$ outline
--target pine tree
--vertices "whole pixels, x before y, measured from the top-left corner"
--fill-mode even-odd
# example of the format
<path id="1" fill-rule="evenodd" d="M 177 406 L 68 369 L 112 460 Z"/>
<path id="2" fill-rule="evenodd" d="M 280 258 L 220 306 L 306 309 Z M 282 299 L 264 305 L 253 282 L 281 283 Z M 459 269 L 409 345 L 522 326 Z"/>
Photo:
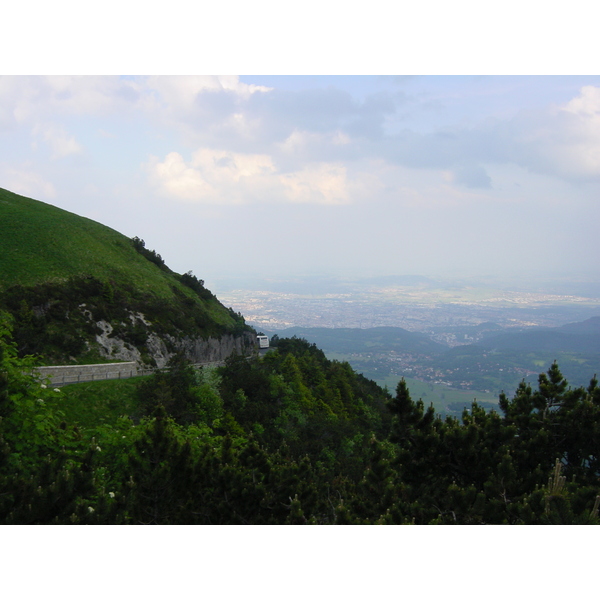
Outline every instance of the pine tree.
<path id="1" fill-rule="evenodd" d="M 190 522 L 189 505 L 193 491 L 193 470 L 194 464 L 190 442 L 179 438 L 177 434 L 177 425 L 166 414 L 163 408 L 159 407 L 152 419 L 142 424 L 142 434 L 134 443 L 127 456 L 127 468 L 121 483 L 120 492 L 126 499 L 126 517 L 129 522 L 136 524 L 184 524 Z"/>

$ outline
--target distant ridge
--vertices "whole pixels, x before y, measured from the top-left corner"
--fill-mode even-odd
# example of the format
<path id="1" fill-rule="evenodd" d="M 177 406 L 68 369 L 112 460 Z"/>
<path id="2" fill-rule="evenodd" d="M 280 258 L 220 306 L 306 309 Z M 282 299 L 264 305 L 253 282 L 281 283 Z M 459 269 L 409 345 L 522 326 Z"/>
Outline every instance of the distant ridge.
<path id="1" fill-rule="evenodd" d="M 503 333 L 499 335 L 494 335 L 479 341 L 476 345 L 487 349 L 529 351 L 581 352 L 600 353 L 600 317 L 593 317 L 582 322 L 569 324 L 554 328 L 533 328 L 527 331 Z"/>
<path id="2" fill-rule="evenodd" d="M 600 335 L 600 316 L 592 317 L 582 322 L 567 324 L 556 329 L 558 332 L 571 335 Z"/>
<path id="3" fill-rule="evenodd" d="M 297 336 L 315 344 L 325 352 L 356 353 L 364 352 L 391 351 L 431 355 L 444 353 L 449 348 L 433 341 L 423 333 L 412 332 L 396 327 L 378 327 L 366 329 L 350 328 L 311 328 L 293 327 L 284 330 L 278 331 L 278 335 L 289 337 Z"/>
<path id="4" fill-rule="evenodd" d="M 402 276 L 380 276 L 363 279 L 362 282 L 374 285 L 387 286 L 426 287 L 435 287 L 439 285 L 439 282 L 438 282 L 426 277 L 417 275 L 404 275 Z"/>

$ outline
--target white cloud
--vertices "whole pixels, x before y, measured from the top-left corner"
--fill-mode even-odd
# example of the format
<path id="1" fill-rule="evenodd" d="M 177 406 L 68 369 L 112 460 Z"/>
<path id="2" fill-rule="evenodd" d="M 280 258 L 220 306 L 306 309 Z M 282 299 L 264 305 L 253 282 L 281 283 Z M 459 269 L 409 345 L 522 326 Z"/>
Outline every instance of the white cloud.
<path id="1" fill-rule="evenodd" d="M 315 149 L 324 147 L 331 148 L 331 146 L 345 146 L 351 143 L 351 138 L 345 133 L 339 130 L 329 133 L 319 133 L 302 130 L 294 129 L 286 139 L 281 143 L 275 144 L 279 149 L 286 154 L 291 155 L 305 155 L 310 153 L 314 153 Z"/>
<path id="2" fill-rule="evenodd" d="M 36 124 L 50 119 L 55 120 L 60 117 L 80 115 L 103 115 L 111 113 L 123 113 L 140 105 L 143 87 L 138 80 L 115 77 L 77 76 L 11 77 L 0 77 L 0 120 L 6 124 Z"/>
<path id="3" fill-rule="evenodd" d="M 239 76 L 218 76 L 216 78 L 219 86 L 226 90 L 233 91 L 242 96 L 247 97 L 256 92 L 266 92 L 271 90 L 271 88 L 264 86 L 243 83 L 239 81 Z"/>
<path id="4" fill-rule="evenodd" d="M 453 181 L 469 188 L 491 188 L 491 179 L 484 168 L 480 165 L 472 164 L 464 164 L 457 167 L 454 172 Z"/>
<path id="5" fill-rule="evenodd" d="M 172 136 L 174 131 L 194 146 L 226 148 L 241 155 L 270 155 L 281 171 L 297 173 L 313 162 L 343 165 L 350 171 L 349 159 L 381 157 L 394 164 L 427 169 L 450 169 L 455 171 L 454 182 L 460 185 L 487 187 L 490 183 L 483 164 L 516 164 L 534 171 L 572 180 L 600 178 L 600 88 L 590 85 L 582 87 L 578 95 L 556 109 L 542 108 L 521 112 L 511 119 L 491 119 L 470 127 L 460 126 L 430 134 L 420 134 L 408 127 L 395 135 L 378 134 L 382 116 L 394 111 L 392 99 L 386 96 L 386 102 L 354 102 L 350 94 L 334 89 L 287 92 L 241 82 L 238 76 L 170 76 L 132 77 L 59 76 L 55 77 L 0 77 L 0 131 L 22 126 L 35 130 L 51 147 L 53 159 L 81 152 L 81 145 L 66 131 L 76 131 L 73 117 L 106 117 L 122 119 L 134 113 L 152 125 L 153 134 Z M 118 125 L 105 123 L 109 129 Z M 47 122 L 55 124 L 48 130 Z"/>
<path id="6" fill-rule="evenodd" d="M 146 165 L 150 181 L 160 194 L 180 200 L 202 203 L 233 204 L 242 204 L 285 201 L 294 203 L 339 204 L 348 202 L 350 198 L 346 178 L 346 169 L 340 164 L 318 163 L 290 173 L 279 173 L 270 156 L 263 154 L 248 154 L 202 148 L 193 153 L 192 158 L 188 164 L 178 152 L 170 152 L 161 163 L 156 157 Z"/>
<path id="7" fill-rule="evenodd" d="M 566 120 L 562 134 L 561 144 L 554 152 L 558 165 L 565 174 L 577 177 L 600 179 L 600 88 L 592 86 L 585 86 L 580 90 L 580 95 L 574 98 L 563 107 L 563 114 L 571 117 Z"/>
<path id="8" fill-rule="evenodd" d="M 252 119 L 242 112 L 237 112 L 232 114 L 224 120 L 222 128 L 222 135 L 228 133 L 243 139 L 254 139 L 260 131 L 261 123 L 259 119 Z"/>
<path id="9" fill-rule="evenodd" d="M 193 153 L 191 161 L 187 164 L 181 155 L 175 151 L 168 154 L 162 163 L 155 159 L 148 166 L 151 182 L 162 195 L 181 200 L 202 203 L 237 204 L 250 202 L 273 185 L 271 176 L 275 171 L 271 158 L 265 155 L 243 154 L 226 151 L 206 149 L 200 149 Z"/>
<path id="10" fill-rule="evenodd" d="M 563 108 L 564 111 L 579 115 L 586 115 L 598 118 L 600 118 L 600 88 L 592 86 L 585 86 L 581 88 L 580 95 L 568 102 Z"/>
<path id="11" fill-rule="evenodd" d="M 321 136 L 319 134 L 302 131 L 295 129 L 285 140 L 283 143 L 278 144 L 279 148 L 286 154 L 294 154 L 304 150 L 309 143 L 320 140 Z"/>
<path id="12" fill-rule="evenodd" d="M 60 116 L 123 114 L 136 110 L 142 110 L 155 116 L 164 113 L 184 119 L 194 108 L 199 95 L 209 92 L 231 92 L 239 99 L 248 99 L 256 92 L 267 92 L 270 88 L 240 82 L 238 76 L 154 76 L 148 77 L 86 76 L 4 76 L 0 78 L 0 127 L 13 123 L 36 123 Z"/>
<path id="13" fill-rule="evenodd" d="M 62 126 L 54 124 L 48 124 L 43 126 L 36 126 L 33 131 L 34 135 L 38 135 L 47 143 L 51 150 L 51 159 L 58 159 L 63 158 L 72 154 L 77 154 L 82 152 L 82 146 L 75 140 L 74 136 L 68 134 Z"/>
<path id="14" fill-rule="evenodd" d="M 586 86 L 581 89 L 579 94 L 561 106 L 551 106 L 534 110 L 521 111 L 509 120 L 496 119 L 485 122 L 472 130 L 458 132 L 453 155 L 458 159 L 469 160 L 473 165 L 484 162 L 488 164 L 518 165 L 532 173 L 542 174 L 572 182 L 600 181 L 600 87 Z M 480 179 L 485 184 L 485 176 Z"/>
<path id="15" fill-rule="evenodd" d="M 149 165 L 151 182 L 159 189 L 161 194 L 184 201 L 201 202 L 216 197 L 215 191 L 202 176 L 198 170 L 186 165 L 181 155 L 176 152 L 170 152 L 161 163 L 156 158 L 152 159 Z"/>
<path id="16" fill-rule="evenodd" d="M 155 99 L 171 112 L 183 110 L 187 113 L 193 109 L 198 96 L 203 93 L 226 91 L 232 92 L 244 99 L 249 98 L 253 93 L 269 91 L 270 88 L 242 83 L 237 76 L 152 76 L 138 81 L 146 94 L 155 95 Z"/>
<path id="17" fill-rule="evenodd" d="M 26 120 L 30 117 L 31 113 L 35 111 L 33 107 L 40 102 L 39 79 L 26 77 L 10 77 L 4 76 L 0 78 L 0 125 L 4 130 L 15 126 Z"/>
<path id="18" fill-rule="evenodd" d="M 490 165 L 517 165 L 533 173 L 543 174 L 573 182 L 600 181 L 600 87 L 584 86 L 576 97 L 558 107 L 552 105 L 520 111 L 510 118 L 489 117 L 474 125 L 456 125 L 424 134 L 408 129 L 382 139 L 375 144 L 361 146 L 359 151 L 363 154 L 379 155 L 391 163 L 431 171 L 443 169 L 453 172 L 452 183 L 470 188 L 493 188 L 493 180 L 487 172 Z"/>
<path id="19" fill-rule="evenodd" d="M 136 106 L 143 88 L 135 79 L 126 79 L 115 76 L 51 76 L 43 79 L 41 83 L 47 87 L 46 95 L 50 100 L 54 109 L 69 114 L 83 114 L 87 115 L 102 114 L 125 110 Z"/>
<path id="20" fill-rule="evenodd" d="M 206 149 L 200 149 L 193 154 L 192 165 L 206 174 L 214 181 L 225 184 L 229 181 L 239 182 L 246 178 L 270 176 L 275 170 L 272 159 L 267 155 L 235 153 L 235 152 Z"/>

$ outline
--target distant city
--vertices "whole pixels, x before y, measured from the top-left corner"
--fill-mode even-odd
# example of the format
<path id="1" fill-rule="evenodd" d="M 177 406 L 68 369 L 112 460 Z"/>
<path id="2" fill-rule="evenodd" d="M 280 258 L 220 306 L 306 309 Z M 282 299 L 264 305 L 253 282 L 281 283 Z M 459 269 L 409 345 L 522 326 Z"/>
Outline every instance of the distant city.
<path id="1" fill-rule="evenodd" d="M 281 337 L 303 337 L 323 350 L 329 358 L 348 361 L 359 373 L 393 389 L 402 376 L 442 414 L 458 414 L 474 398 L 460 394 L 472 393 L 494 406 L 500 391 L 511 393 L 522 379 L 532 382 L 556 360 L 571 383 L 586 386 L 594 373 L 600 372 L 600 355 L 595 349 L 599 342 L 589 342 L 595 335 L 594 325 L 583 327 L 592 338 L 582 338 L 582 347 L 573 349 L 572 345 L 560 346 L 571 338 L 558 337 L 551 345 L 512 338 L 500 349 L 492 351 L 489 340 L 504 333 L 513 334 L 543 330 L 551 332 L 570 323 L 580 323 L 600 316 L 600 294 L 595 286 L 562 285 L 547 289 L 512 288 L 472 283 L 446 284 L 419 277 L 400 277 L 374 281 L 326 281 L 322 278 L 285 281 L 273 279 L 218 291 L 218 296 L 224 304 L 243 314 L 247 322 L 260 332 Z M 390 330 L 380 330 L 372 328 L 402 328 Z M 420 389 L 418 381 L 429 387 Z"/>
<path id="2" fill-rule="evenodd" d="M 376 285 L 349 283 L 342 287 L 334 281 L 329 292 L 320 279 L 315 286 L 317 291 L 309 292 L 311 280 L 305 280 L 305 289 L 297 292 L 285 291 L 270 289 L 233 289 L 217 294 L 224 304 L 243 314 L 247 322 L 256 328 L 278 331 L 293 327 L 357 328 L 364 329 L 383 326 L 404 328 L 409 331 L 425 333 L 433 340 L 449 346 L 470 344 L 480 339 L 483 333 L 473 328 L 489 323 L 511 330 L 535 327 L 555 327 L 600 315 L 600 297 L 589 297 L 570 294 L 501 290 L 487 287 L 436 287 L 435 282 L 412 285 Z M 470 331 L 462 330 L 466 325 Z"/>

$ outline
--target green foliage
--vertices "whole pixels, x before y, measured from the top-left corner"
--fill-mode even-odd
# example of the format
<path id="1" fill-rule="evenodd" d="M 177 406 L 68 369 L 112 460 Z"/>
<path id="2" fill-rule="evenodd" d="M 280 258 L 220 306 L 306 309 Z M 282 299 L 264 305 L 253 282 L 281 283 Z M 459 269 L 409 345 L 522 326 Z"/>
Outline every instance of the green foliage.
<path id="1" fill-rule="evenodd" d="M 148 260 L 156 265 L 160 268 L 165 271 L 170 272 L 160 254 L 153 250 L 148 250 L 145 246 L 145 241 L 141 239 L 136 236 L 132 240 L 133 246 L 137 252 L 144 256 Z"/>
<path id="2" fill-rule="evenodd" d="M 589 390 L 569 389 L 557 366 L 553 365 L 546 374 L 541 374 L 536 392 L 523 382 L 512 399 L 502 396 L 499 402 L 505 416 L 486 412 L 474 404 L 470 412 L 463 413 L 462 424 L 454 419 L 434 422 L 434 428 L 426 440 L 426 448 L 433 449 L 436 460 L 418 461 L 420 454 L 412 451 L 410 468 L 404 471 L 402 479 L 423 488 L 418 495 L 429 500 L 422 505 L 432 507 L 440 513 L 434 522 L 485 523 L 502 523 L 591 522 L 597 487 L 598 468 L 597 457 L 600 450 L 597 436 L 600 413 Z M 543 491 L 544 483 L 557 463 L 570 482 L 570 494 L 554 486 L 551 494 Z M 407 478 L 415 467 L 415 458 L 420 471 L 418 477 Z M 424 487 L 428 477 L 435 482 L 436 486 Z M 582 414 L 586 414 L 587 420 L 581 420 Z"/>
<path id="3" fill-rule="evenodd" d="M 3 259 L 0 263 L 0 286 L 5 289 L 15 285 L 30 286 L 49 281 L 63 281 L 71 277 L 92 276 L 102 281 L 114 280 L 118 286 L 125 283 L 164 298 L 171 298 L 170 282 L 172 278 L 136 252 L 130 240 L 121 234 L 98 223 L 50 205 L 0 189 L 0 249 Z"/>
<path id="4" fill-rule="evenodd" d="M 30 358 L 18 359 L 15 345 L 10 338 L 9 318 L 0 312 L 0 523 L 15 524 L 35 524 L 69 522 L 80 522 L 86 515 L 81 506 L 94 491 L 92 465 L 95 450 L 90 448 L 85 452 L 78 442 L 78 432 L 61 421 L 61 412 L 51 410 L 49 402 L 61 393 L 50 388 L 30 373 L 33 362 Z"/>
<path id="5" fill-rule="evenodd" d="M 213 294 L 208 290 L 204 286 L 204 281 L 200 279 L 193 275 L 192 271 L 189 271 L 180 276 L 179 281 L 184 285 L 195 291 L 198 296 L 206 300 L 210 300 L 215 298 Z"/>
<path id="6" fill-rule="evenodd" d="M 284 443 L 291 456 L 299 457 L 305 454 L 326 465 L 332 462 L 324 456 L 333 457 L 333 463 L 340 459 L 357 478 L 362 467 L 361 457 L 366 443 L 362 434 L 365 430 L 385 431 L 387 420 L 384 407 L 387 397 L 384 391 L 361 376 L 357 376 L 347 364 L 328 360 L 316 346 L 298 338 L 280 339 L 277 350 L 267 353 L 261 360 L 232 356 L 221 371 L 221 392 L 226 408 L 248 433 L 253 431 L 260 442 L 274 449 Z"/>
<path id="7" fill-rule="evenodd" d="M 500 397 L 501 413 L 487 411 L 476 403 L 459 418 L 440 418 L 420 400 L 413 400 L 405 380 L 400 381 L 393 397 L 354 372 L 347 364 L 328 360 L 317 347 L 299 339 L 279 340 L 278 348 L 259 358 L 232 356 L 223 368 L 198 370 L 178 356 L 164 370 L 135 382 L 98 382 L 94 388 L 85 383 L 55 392 L 31 375 L 32 359 L 19 357 L 10 335 L 10 318 L 0 318 L 0 523 L 246 524 L 595 524 L 599 523 L 600 390 L 595 376 L 587 388 L 570 388 L 556 364 L 539 377 L 537 389 L 523 382 L 512 397 Z"/>
<path id="8" fill-rule="evenodd" d="M 197 369 L 181 355 L 176 354 L 170 360 L 166 368 L 156 372 L 151 376 L 140 381 L 135 393 L 140 416 L 152 416 L 160 406 L 175 422 L 183 425 L 200 422 L 211 426 L 224 415 L 223 403 L 217 389 L 219 379 L 215 373 Z"/>
<path id="9" fill-rule="evenodd" d="M 12 448 L 11 461 L 26 466 L 44 454 L 61 439 L 58 419 L 48 407 L 48 399 L 60 392 L 50 389 L 32 374 L 32 369 L 35 364 L 31 357 L 21 359 L 17 358 L 16 346 L 10 339 L 9 319 L 0 312 L 0 413 L 3 441 Z"/>
<path id="10" fill-rule="evenodd" d="M 33 286 L 12 286 L 0 298 L 0 305 L 14 316 L 14 336 L 21 356 L 32 354 L 43 356 L 47 362 L 67 362 L 72 357 L 85 357 L 88 348 L 94 346 L 98 329 L 94 323 L 101 320 L 112 324 L 112 334 L 146 353 L 149 334 L 154 333 L 162 337 L 169 335 L 174 337 L 191 336 L 204 337 L 247 330 L 246 326 L 228 317 L 223 308 L 221 322 L 215 319 L 214 308 L 221 306 L 215 298 L 210 301 L 194 300 L 176 288 L 172 299 L 167 301 L 150 294 L 144 294 L 132 287 L 105 282 L 90 276 L 71 278 L 63 282 L 48 282 Z M 131 317 L 142 313 L 144 320 Z"/>
<path id="11" fill-rule="evenodd" d="M 61 411 L 64 421 L 77 427 L 88 440 L 97 435 L 98 428 L 115 425 L 120 419 L 139 414 L 138 404 L 135 397 L 137 386 L 142 378 L 129 378 L 131 379 L 94 381 L 62 386 L 59 392 L 47 401 L 47 405 L 54 411 Z"/>

